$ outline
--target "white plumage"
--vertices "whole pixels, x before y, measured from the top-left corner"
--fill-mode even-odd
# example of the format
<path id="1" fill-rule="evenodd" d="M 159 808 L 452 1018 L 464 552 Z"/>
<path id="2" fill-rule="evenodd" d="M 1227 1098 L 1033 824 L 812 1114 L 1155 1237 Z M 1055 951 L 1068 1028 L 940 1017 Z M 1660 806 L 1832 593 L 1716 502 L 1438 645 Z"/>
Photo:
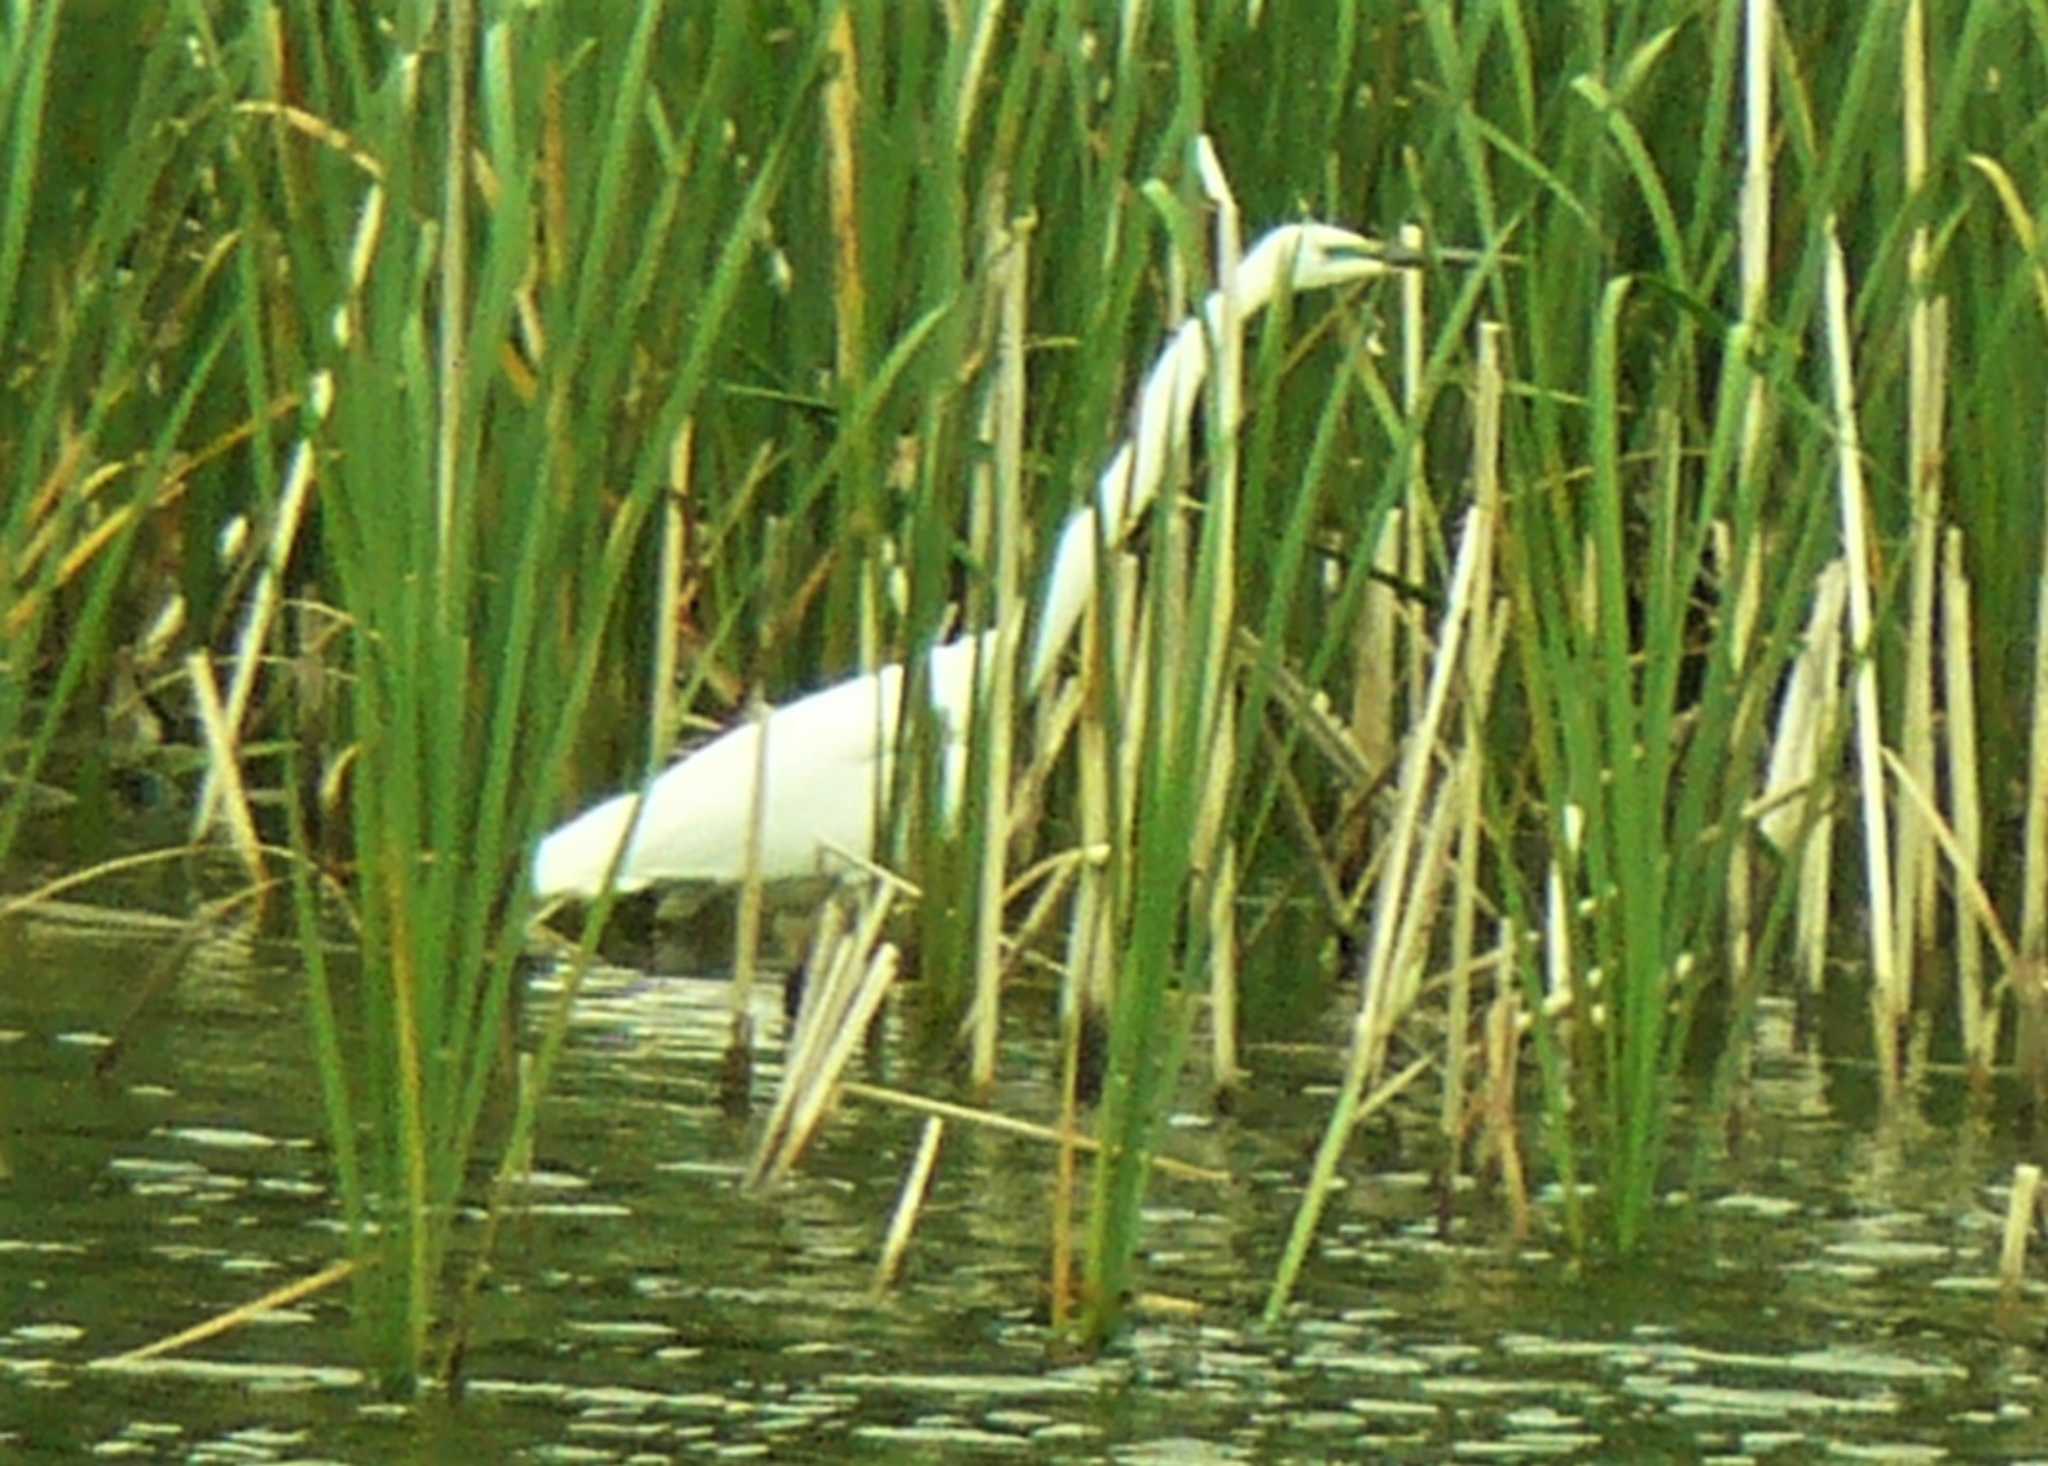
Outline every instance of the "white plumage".
<path id="1" fill-rule="evenodd" d="M 903 665 L 891 664 L 790 702 L 767 715 L 766 798 L 758 869 L 766 880 L 800 877 L 831 869 L 833 848 L 873 856 L 876 813 L 889 794 L 903 695 Z M 1026 687 L 1039 688 L 1070 638 L 1094 590 L 1097 543 L 1118 544 L 1155 496 L 1186 435 L 1225 306 L 1219 290 L 1173 334 L 1141 389 L 1129 436 L 1099 478 L 1093 502 L 1072 514 L 1061 533 L 1041 606 Z M 614 883 L 624 893 L 664 881 L 741 879 L 763 728 L 749 720 L 686 756 L 654 779 Z M 1268 305 L 1285 277 L 1296 292 L 1371 278 L 1391 269 L 1385 250 L 1361 236 L 1326 224 L 1301 223 L 1272 230 L 1244 255 L 1228 286 L 1240 320 Z M 534 852 L 533 885 L 538 897 L 595 897 L 632 818 L 636 794 L 627 792 L 597 805 L 546 836 Z M 996 639 L 985 631 L 936 646 L 930 654 L 932 707 L 944 731 L 946 797 L 957 808 L 974 702 L 976 650 L 993 657 Z"/>
<path id="2" fill-rule="evenodd" d="M 833 868 L 835 847 L 868 858 L 874 847 L 876 813 L 888 798 L 903 698 L 903 663 L 892 663 L 875 672 L 838 683 L 773 710 L 764 720 L 743 722 L 687 755 L 654 779 L 616 879 L 616 889 L 628 893 L 662 881 L 729 881 L 741 878 L 763 730 L 767 735 L 766 792 L 758 867 L 765 881 L 817 875 Z M 533 883 L 538 897 L 595 898 L 639 796 L 629 791 L 597 805 L 543 838 L 534 854 Z M 993 651 L 994 637 L 984 633 L 941 644 L 930 652 L 931 696 L 944 733 L 946 798 L 956 803 L 965 771 L 965 720 L 971 715 L 977 643 Z"/>

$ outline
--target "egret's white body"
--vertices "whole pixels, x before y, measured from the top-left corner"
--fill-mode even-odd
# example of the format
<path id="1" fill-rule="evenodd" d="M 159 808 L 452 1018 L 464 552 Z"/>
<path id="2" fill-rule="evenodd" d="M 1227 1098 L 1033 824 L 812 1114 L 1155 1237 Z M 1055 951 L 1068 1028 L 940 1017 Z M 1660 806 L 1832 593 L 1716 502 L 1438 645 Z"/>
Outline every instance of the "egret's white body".
<path id="1" fill-rule="evenodd" d="M 903 665 L 893 664 L 802 697 L 767 716 L 766 787 L 758 869 L 765 880 L 808 876 L 831 868 L 834 848 L 871 858 L 877 813 L 889 790 L 903 694 Z M 1084 612 L 1095 585 L 1097 544 L 1116 545 L 1155 496 L 1182 445 L 1226 311 L 1221 289 L 1175 332 L 1141 388 L 1130 436 L 1102 473 L 1092 502 L 1074 513 L 1062 530 L 1039 616 L 1026 687 L 1041 686 Z M 663 881 L 742 879 L 763 728 L 749 720 L 686 756 L 653 780 L 614 883 L 626 893 Z M 1372 278 L 1392 268 L 1384 249 L 1361 236 L 1326 224 L 1301 223 L 1272 230 L 1244 255 L 1226 287 L 1240 321 L 1266 306 L 1281 287 L 1302 291 Z M 595 897 L 632 820 L 637 795 L 628 792 L 596 806 L 543 838 L 535 853 L 532 883 L 539 898 Z M 947 796 L 957 803 L 973 706 L 977 655 L 994 656 L 995 638 L 985 631 L 936 646 L 930 654 L 932 708 L 944 732 Z"/>
<path id="2" fill-rule="evenodd" d="M 761 877 L 769 881 L 816 875 L 833 869 L 836 850 L 867 858 L 873 854 L 876 816 L 888 798 L 903 698 L 904 665 L 894 662 L 874 672 L 843 681 L 740 724 L 689 754 L 654 779 L 615 879 L 616 890 L 630 892 L 664 881 L 734 881 L 742 876 L 763 732 L 767 739 L 765 793 L 758 860 Z M 543 838 L 534 854 L 533 885 L 539 898 L 595 898 L 632 817 L 638 794 L 629 791 L 597 805 Z M 977 647 L 994 648 L 987 633 L 940 644 L 929 653 L 930 699 L 944 736 L 946 798 L 956 801 L 964 773 L 966 720 L 972 712 Z"/>

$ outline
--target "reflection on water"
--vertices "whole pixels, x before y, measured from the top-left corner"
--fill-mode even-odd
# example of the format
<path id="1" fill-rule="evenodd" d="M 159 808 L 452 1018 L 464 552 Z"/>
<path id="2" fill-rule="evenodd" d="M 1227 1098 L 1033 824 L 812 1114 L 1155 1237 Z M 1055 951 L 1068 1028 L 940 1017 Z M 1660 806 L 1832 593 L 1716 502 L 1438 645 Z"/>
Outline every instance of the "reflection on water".
<path id="1" fill-rule="evenodd" d="M 1160 1180 L 1148 1220 L 1148 1287 L 1203 1306 L 1146 1323 L 1105 1360 L 1065 1362 L 1043 1324 L 1048 1159 L 1028 1142 L 952 1129 L 899 1293 L 870 1302 L 871 1268 L 922 1121 L 874 1107 L 845 1106 L 791 1187 L 765 1200 L 735 1190 L 752 1133 L 718 1113 L 716 1087 L 727 1022 L 722 986 L 600 972 L 591 982 L 470 1352 L 466 1402 L 375 1400 L 356 1371 L 342 1292 L 322 1293 L 182 1355 L 116 1371 L 86 1367 L 331 1264 L 340 1248 L 289 952 L 205 952 L 131 1025 L 126 1018 L 163 936 L 19 924 L 0 934 L 0 1157 L 0 1457 L 267 1461 L 748 1459 L 1246 1461 L 1510 1459 L 1803 1461 L 1830 1454 L 1889 1460 L 2042 1456 L 2040 1293 L 2003 1306 L 1988 1283 L 2014 1147 L 1988 1125 L 1842 1124 L 1832 1116 L 1828 1072 L 1788 1050 L 1782 1021 L 1767 1026 L 1756 1091 L 1761 1112 L 1738 1158 L 1715 1161 L 1664 1254 L 1629 1272 L 1580 1269 L 1537 1247 L 1511 1257 L 1485 1190 L 1462 1188 L 1449 1240 L 1439 1237 L 1425 1121 L 1354 1162 L 1287 1328 L 1253 1327 L 1318 1132 L 1335 1053 L 1255 1051 L 1256 1080 L 1234 1120 L 1212 1121 L 1191 1103 L 1172 1131 L 1175 1153 L 1246 1179 L 1231 1189 Z M 1013 1044 L 1001 1104 L 1037 1117 L 1052 1107 L 1046 1051 Z M 773 991 L 761 995 L 762 1089 L 773 1082 L 780 1021 Z M 118 1031 L 125 1047 L 106 1079 L 94 1067 Z"/>

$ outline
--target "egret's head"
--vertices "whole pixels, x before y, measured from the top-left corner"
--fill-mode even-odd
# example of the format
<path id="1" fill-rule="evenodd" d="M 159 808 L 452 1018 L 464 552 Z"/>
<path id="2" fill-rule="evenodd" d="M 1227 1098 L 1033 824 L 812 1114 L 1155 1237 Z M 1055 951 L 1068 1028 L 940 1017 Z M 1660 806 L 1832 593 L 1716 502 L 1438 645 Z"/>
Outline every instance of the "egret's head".
<path id="1" fill-rule="evenodd" d="M 1296 291 L 1319 289 L 1372 278 L 1396 269 L 1418 267 L 1423 260 L 1412 250 L 1391 246 L 1332 225 L 1308 222 L 1274 233 L 1281 247 L 1292 252 L 1292 289 Z"/>

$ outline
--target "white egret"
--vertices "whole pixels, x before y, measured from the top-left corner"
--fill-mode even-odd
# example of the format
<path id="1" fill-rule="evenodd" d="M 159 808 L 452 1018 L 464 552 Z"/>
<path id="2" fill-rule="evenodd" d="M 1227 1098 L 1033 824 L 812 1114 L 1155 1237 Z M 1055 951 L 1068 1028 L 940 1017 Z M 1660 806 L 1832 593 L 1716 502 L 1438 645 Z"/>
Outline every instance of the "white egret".
<path id="1" fill-rule="evenodd" d="M 869 859 L 874 852 L 876 812 L 890 785 L 904 691 L 903 665 L 895 663 L 823 689 L 732 729 L 677 762 L 653 780 L 614 883 L 624 893 L 664 881 L 742 879 L 763 728 L 767 741 L 759 871 L 766 881 L 811 875 L 829 869 L 835 848 Z M 1141 389 L 1129 436 L 1100 475 L 1093 502 L 1073 513 L 1062 530 L 1038 620 L 1026 687 L 1041 686 L 1093 594 L 1098 543 L 1118 544 L 1155 496 L 1187 433 L 1225 305 L 1219 289 L 1172 336 Z M 1369 279 L 1405 263 L 1366 237 L 1310 221 L 1273 229 L 1245 254 L 1228 285 L 1240 321 L 1266 306 L 1283 286 L 1296 292 Z M 533 886 L 539 898 L 594 898 L 632 821 L 637 794 L 628 792 L 597 805 L 543 838 L 534 855 Z M 985 631 L 941 644 L 930 652 L 929 696 L 944 737 L 946 797 L 957 807 L 974 699 L 976 647 L 993 656 L 995 636 Z"/>

